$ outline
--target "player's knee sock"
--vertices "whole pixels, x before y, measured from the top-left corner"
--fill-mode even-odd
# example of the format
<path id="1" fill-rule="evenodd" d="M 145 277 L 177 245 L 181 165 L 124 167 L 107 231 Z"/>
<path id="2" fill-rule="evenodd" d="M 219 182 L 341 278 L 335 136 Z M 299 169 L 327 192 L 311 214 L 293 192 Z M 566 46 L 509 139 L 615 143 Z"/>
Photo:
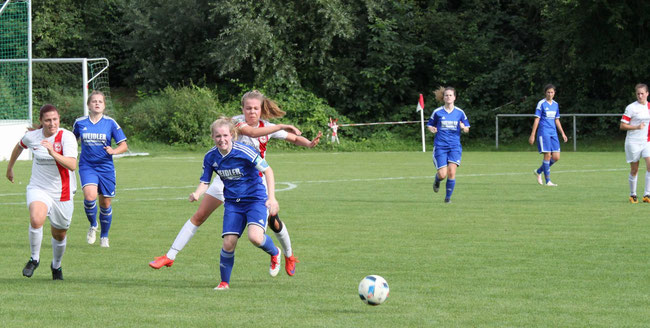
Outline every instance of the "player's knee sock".
<path id="1" fill-rule="evenodd" d="M 31 258 L 38 262 L 40 259 L 40 251 L 42 242 L 43 234 L 43 228 L 41 227 L 37 229 L 33 228 L 30 224 L 29 229 L 29 237 L 31 254 Z"/>
<path id="2" fill-rule="evenodd" d="M 542 165 L 544 174 L 545 176 L 545 181 L 548 183 L 550 180 L 550 161 L 546 161 L 544 160 Z"/>
<path id="3" fill-rule="evenodd" d="M 455 187 L 455 179 L 447 179 L 446 186 L 446 199 L 450 199 Z"/>
<path id="4" fill-rule="evenodd" d="M 174 260 L 177 254 L 185 247 L 187 243 L 191 240 L 198 229 L 198 226 L 194 225 L 189 218 L 179 232 L 171 247 L 166 255 L 169 259 Z"/>
<path id="5" fill-rule="evenodd" d="M 97 227 L 97 209 L 96 200 L 85 200 L 84 198 L 84 209 L 89 222 L 90 222 L 90 226 Z"/>
<path id="6" fill-rule="evenodd" d="M 52 245 L 53 257 L 52 264 L 52 268 L 57 269 L 61 266 L 62 258 L 66 248 L 67 240 L 67 236 L 61 241 L 59 241 L 53 238 L 51 239 Z"/>
<path id="7" fill-rule="evenodd" d="M 270 255 L 274 256 L 278 255 L 278 250 L 276 246 L 275 246 L 271 237 L 265 234 L 264 239 L 259 247 L 260 248 Z"/>
<path id="8" fill-rule="evenodd" d="M 234 264 L 235 256 L 234 252 L 228 252 L 222 249 L 220 255 L 220 269 L 221 281 L 224 282 L 229 283 L 231 274 Z"/>
<path id="9" fill-rule="evenodd" d="M 549 167 L 553 165 L 556 161 L 552 159 L 549 161 Z"/>
<path id="10" fill-rule="evenodd" d="M 286 257 L 291 257 L 292 255 L 292 250 L 290 237 L 288 231 L 286 227 L 283 223 L 282 228 L 279 232 L 275 232 L 275 235 L 279 242 L 283 250 Z"/>
<path id="11" fill-rule="evenodd" d="M 441 180 L 436 172 L 435 177 L 435 183 L 438 184 L 439 184 L 442 179 Z"/>
<path id="12" fill-rule="evenodd" d="M 100 237 L 108 237 L 109 232 L 112 221 L 112 206 L 110 206 L 107 208 L 100 207 L 100 216 L 99 214 L 101 228 L 101 232 Z"/>
<path id="13" fill-rule="evenodd" d="M 645 180 L 645 189 L 644 196 L 646 195 L 650 195 L 650 172 L 646 171 Z"/>
<path id="14" fill-rule="evenodd" d="M 634 175 L 635 176 L 629 175 L 629 179 L 630 195 L 636 195 L 637 183 L 637 177 L 638 176 Z"/>

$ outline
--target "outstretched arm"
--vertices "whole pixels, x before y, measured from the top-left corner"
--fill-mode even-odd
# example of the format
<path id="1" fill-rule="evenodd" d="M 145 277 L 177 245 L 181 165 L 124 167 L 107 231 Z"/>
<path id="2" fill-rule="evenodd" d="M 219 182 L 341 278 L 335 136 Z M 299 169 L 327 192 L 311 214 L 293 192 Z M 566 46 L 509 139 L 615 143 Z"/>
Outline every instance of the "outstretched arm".
<path id="1" fill-rule="evenodd" d="M 263 136 L 268 135 L 281 130 L 285 130 L 289 132 L 297 135 L 301 135 L 301 131 L 295 127 L 291 125 L 281 124 L 276 124 L 278 125 L 266 126 L 267 127 L 254 128 L 248 125 L 244 125 L 239 128 L 239 132 L 244 135 L 255 138 Z"/>
<path id="2" fill-rule="evenodd" d="M 321 137 L 322 137 L 322 133 L 323 132 L 319 131 L 317 136 L 312 140 L 311 141 L 304 137 L 295 135 L 296 134 L 289 133 L 286 139 L 287 141 L 299 146 L 307 147 L 308 148 L 312 148 L 316 146 L 319 142 Z"/>

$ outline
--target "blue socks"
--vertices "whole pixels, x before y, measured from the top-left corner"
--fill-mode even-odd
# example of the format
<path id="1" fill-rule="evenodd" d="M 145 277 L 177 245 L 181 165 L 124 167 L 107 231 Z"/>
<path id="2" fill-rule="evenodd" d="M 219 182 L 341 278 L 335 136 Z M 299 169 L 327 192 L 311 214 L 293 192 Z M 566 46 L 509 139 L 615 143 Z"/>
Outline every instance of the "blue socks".
<path id="1" fill-rule="evenodd" d="M 278 255 L 278 249 L 274 244 L 272 238 L 265 234 L 264 239 L 261 245 L 257 247 L 262 249 L 267 253 L 272 256 L 274 256 Z"/>
<path id="2" fill-rule="evenodd" d="M 230 278 L 231 274 L 234 264 L 235 256 L 234 252 L 228 252 L 221 248 L 220 259 L 220 269 L 221 281 L 224 282 L 229 283 Z"/>
<path id="3" fill-rule="evenodd" d="M 100 216 L 99 214 L 101 228 L 101 232 L 100 237 L 108 237 L 108 235 L 112 220 L 112 206 L 110 206 L 107 208 L 100 207 Z"/>
<path id="4" fill-rule="evenodd" d="M 545 179 L 547 183 L 550 181 L 550 161 L 543 161 L 542 167 L 545 177 Z"/>
<path id="5" fill-rule="evenodd" d="M 446 194 L 445 199 L 450 199 L 454 189 L 455 185 L 455 179 L 447 179 L 446 186 Z"/>
<path id="6" fill-rule="evenodd" d="M 91 226 L 96 227 L 97 227 L 97 222 L 96 218 L 97 214 L 97 209 L 96 200 L 88 201 L 90 200 L 84 200 L 84 209 Z"/>

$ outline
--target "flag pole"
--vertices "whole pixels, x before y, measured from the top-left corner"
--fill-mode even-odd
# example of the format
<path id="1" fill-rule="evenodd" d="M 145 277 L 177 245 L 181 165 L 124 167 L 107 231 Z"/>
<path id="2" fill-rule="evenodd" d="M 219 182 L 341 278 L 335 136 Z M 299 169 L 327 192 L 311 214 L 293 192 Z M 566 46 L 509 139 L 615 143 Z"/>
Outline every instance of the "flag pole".
<path id="1" fill-rule="evenodd" d="M 422 148 L 422 152 L 426 152 L 425 137 L 424 118 L 424 105 L 423 96 L 421 93 L 420 95 L 418 107 L 422 107 L 420 108 L 419 109 L 420 113 L 421 125 Z"/>

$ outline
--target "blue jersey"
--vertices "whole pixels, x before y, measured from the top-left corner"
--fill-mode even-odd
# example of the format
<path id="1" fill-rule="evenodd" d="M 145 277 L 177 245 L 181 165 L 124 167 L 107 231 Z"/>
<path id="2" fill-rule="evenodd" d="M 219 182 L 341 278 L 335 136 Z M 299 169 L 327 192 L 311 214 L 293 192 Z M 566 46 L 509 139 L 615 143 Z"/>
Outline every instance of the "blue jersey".
<path id="1" fill-rule="evenodd" d="M 550 104 L 545 100 L 547 99 L 543 99 L 538 102 L 535 112 L 535 117 L 540 118 L 537 132 L 537 136 L 557 136 L 557 131 L 556 127 L 555 120 L 560 118 L 559 105 L 558 103 L 552 100 Z"/>
<path id="2" fill-rule="evenodd" d="M 226 201 L 238 199 L 247 200 L 261 200 L 265 201 L 267 197 L 266 189 L 260 176 L 259 168 L 269 167 L 256 150 L 249 146 L 238 142 L 233 142 L 232 150 L 225 156 L 220 153 L 218 148 L 214 147 L 204 155 L 203 168 L 203 174 L 199 180 L 203 183 L 210 184 L 212 173 L 216 172 L 223 182 L 224 186 L 224 197 Z"/>
<path id="3" fill-rule="evenodd" d="M 466 127 L 470 127 L 467 117 L 462 109 L 455 107 L 449 114 L 443 107 L 436 108 L 433 112 L 427 123 L 428 126 L 436 127 L 437 131 L 434 142 L 434 147 L 449 148 L 461 148 L 460 137 L 461 132 L 460 123 L 461 121 Z"/>
<path id="4" fill-rule="evenodd" d="M 81 117 L 76 120 L 73 126 L 73 132 L 76 138 L 81 140 L 81 152 L 79 166 L 85 166 L 100 167 L 106 170 L 114 170 L 112 155 L 108 154 L 104 148 L 111 145 L 111 138 L 117 144 L 122 142 L 127 139 L 123 131 L 115 120 L 107 116 L 103 115 L 97 123 L 92 123 L 88 116 Z"/>

